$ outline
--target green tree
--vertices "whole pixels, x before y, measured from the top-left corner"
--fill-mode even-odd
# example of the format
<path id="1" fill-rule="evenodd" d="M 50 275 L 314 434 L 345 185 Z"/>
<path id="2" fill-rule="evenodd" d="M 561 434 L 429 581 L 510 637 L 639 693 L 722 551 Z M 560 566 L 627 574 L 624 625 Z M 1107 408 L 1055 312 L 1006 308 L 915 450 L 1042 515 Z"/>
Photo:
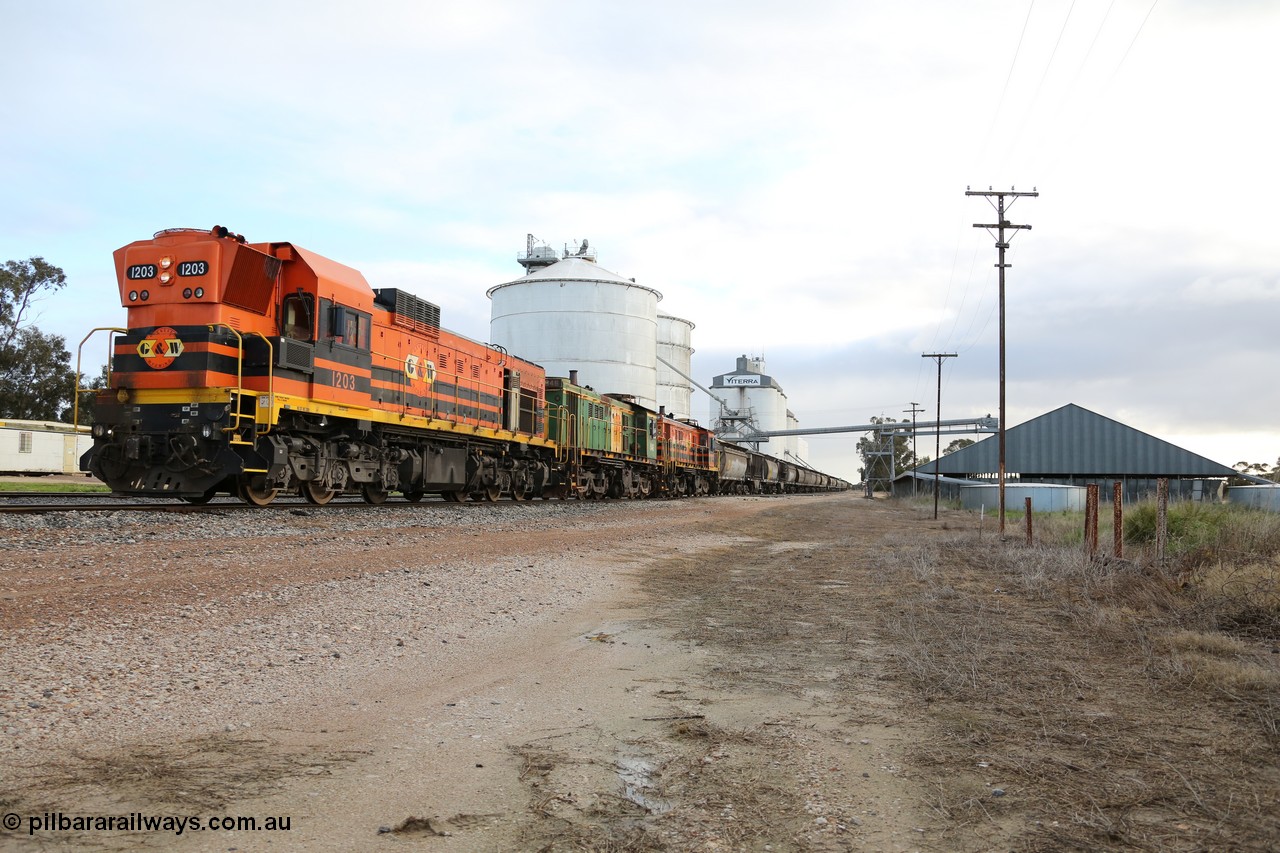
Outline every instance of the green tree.
<path id="1" fill-rule="evenodd" d="M 1233 467 L 1241 473 L 1251 475 L 1276 482 L 1280 482 L 1280 458 L 1274 466 L 1263 463 L 1249 463 L 1245 461 L 1237 462 Z M 1253 482 L 1241 477 L 1229 479 L 1229 485 L 1243 485 Z"/>
<path id="2" fill-rule="evenodd" d="M 80 374 L 80 398 L 78 412 L 71 404 L 63 411 L 61 419 L 70 424 L 78 413 L 78 425 L 89 426 L 95 422 L 94 413 L 94 405 L 96 392 L 108 387 L 108 378 L 107 365 L 101 365 L 99 374 L 89 380 L 86 374 Z"/>
<path id="3" fill-rule="evenodd" d="M 864 482 L 877 479 L 888 479 L 891 473 L 890 467 L 889 448 L 892 447 L 892 474 L 899 474 L 912 468 L 918 463 L 912 451 L 908 429 L 898 434 L 892 434 L 890 440 L 890 433 L 873 432 L 863 436 L 856 446 L 864 466 L 860 471 Z M 871 417 L 868 423 L 891 425 L 900 423 L 909 427 L 909 422 L 886 417 Z"/>
<path id="4" fill-rule="evenodd" d="M 949 454 L 974 444 L 974 440 L 966 438 L 952 440 L 942 451 L 944 455 Z"/>
<path id="5" fill-rule="evenodd" d="M 0 417 L 37 420 L 58 420 L 69 405 L 74 387 L 74 375 L 65 341 L 61 336 L 45 333 L 26 323 L 27 315 L 34 304 L 65 286 L 66 280 L 62 270 L 38 256 L 25 261 L 6 261 L 0 269 Z"/>

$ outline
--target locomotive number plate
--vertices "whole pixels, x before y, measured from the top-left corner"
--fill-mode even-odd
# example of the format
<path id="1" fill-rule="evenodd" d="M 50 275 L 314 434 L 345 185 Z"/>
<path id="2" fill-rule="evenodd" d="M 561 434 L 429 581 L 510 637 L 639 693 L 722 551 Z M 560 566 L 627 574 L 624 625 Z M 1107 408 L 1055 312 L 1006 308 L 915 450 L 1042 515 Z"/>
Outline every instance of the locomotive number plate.
<path id="1" fill-rule="evenodd" d="M 154 264 L 137 264 L 128 266 L 126 273 L 127 279 L 132 280 L 152 279 L 156 277 L 157 273 L 157 266 Z"/>
<path id="2" fill-rule="evenodd" d="M 208 273 L 208 261 L 195 261 L 181 262 L 177 264 L 177 274 L 180 276 L 201 276 Z"/>

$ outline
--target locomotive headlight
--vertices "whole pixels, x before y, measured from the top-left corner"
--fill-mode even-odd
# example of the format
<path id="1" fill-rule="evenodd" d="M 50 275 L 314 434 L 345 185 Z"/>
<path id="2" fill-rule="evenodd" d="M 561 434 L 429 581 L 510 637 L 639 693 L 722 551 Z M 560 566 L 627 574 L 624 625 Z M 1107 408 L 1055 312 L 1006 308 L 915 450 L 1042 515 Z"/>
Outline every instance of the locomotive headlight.
<path id="1" fill-rule="evenodd" d="M 129 398 L 129 391 L 125 388 L 120 388 L 117 392 L 116 396 L 119 403 L 123 404 L 128 402 Z"/>
<path id="2" fill-rule="evenodd" d="M 166 256 L 161 258 L 160 263 L 161 268 L 165 270 L 169 269 L 172 264 L 172 257 Z"/>
<path id="3" fill-rule="evenodd" d="M 193 294 L 192 288 L 184 288 L 183 293 L 183 297 L 187 299 L 191 298 Z"/>
<path id="4" fill-rule="evenodd" d="M 133 302 L 138 300 L 139 295 L 137 290 L 131 290 L 128 295 L 129 301 Z"/>
<path id="5" fill-rule="evenodd" d="M 173 278 L 172 274 L 168 272 L 160 273 L 159 280 L 162 285 L 167 285 L 171 283 Z"/>
<path id="6" fill-rule="evenodd" d="M 215 434 L 215 429 L 213 425 L 208 423 L 206 423 L 201 426 L 200 432 L 202 437 L 207 440 L 212 439 Z"/>
<path id="7" fill-rule="evenodd" d="M 196 299 L 203 298 L 204 294 L 204 289 L 201 287 L 197 287 L 194 292 Z"/>
<path id="8" fill-rule="evenodd" d="M 92 435 L 96 438 L 101 438 L 105 436 L 107 432 L 107 429 L 105 425 L 101 423 L 95 423 L 92 427 Z"/>
<path id="9" fill-rule="evenodd" d="M 142 301 L 147 301 L 150 295 L 148 290 L 141 290 L 140 297 Z"/>

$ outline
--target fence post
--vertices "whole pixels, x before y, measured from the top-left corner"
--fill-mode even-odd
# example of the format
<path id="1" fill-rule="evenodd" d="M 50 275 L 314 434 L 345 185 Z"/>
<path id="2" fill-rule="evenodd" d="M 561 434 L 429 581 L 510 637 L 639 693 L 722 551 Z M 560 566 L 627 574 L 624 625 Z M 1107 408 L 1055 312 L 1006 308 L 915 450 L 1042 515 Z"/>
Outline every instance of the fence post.
<path id="1" fill-rule="evenodd" d="M 1086 551 L 1090 557 L 1095 557 L 1098 546 L 1098 512 L 1099 488 L 1096 483 L 1091 483 L 1087 485 L 1086 497 L 1085 542 Z"/>
<path id="2" fill-rule="evenodd" d="M 1157 481 L 1157 519 L 1156 542 L 1156 561 L 1162 565 L 1165 559 L 1168 533 L 1168 501 L 1169 479 L 1160 477 Z"/>
<path id="3" fill-rule="evenodd" d="M 1025 499 L 1025 521 L 1026 543 L 1029 546 L 1033 545 L 1032 499 L 1029 495 Z"/>
<path id="4" fill-rule="evenodd" d="M 1123 558 L 1123 510 L 1122 506 L 1123 494 L 1123 486 L 1121 481 L 1116 481 L 1113 486 L 1113 524 L 1114 556 L 1118 559 Z"/>

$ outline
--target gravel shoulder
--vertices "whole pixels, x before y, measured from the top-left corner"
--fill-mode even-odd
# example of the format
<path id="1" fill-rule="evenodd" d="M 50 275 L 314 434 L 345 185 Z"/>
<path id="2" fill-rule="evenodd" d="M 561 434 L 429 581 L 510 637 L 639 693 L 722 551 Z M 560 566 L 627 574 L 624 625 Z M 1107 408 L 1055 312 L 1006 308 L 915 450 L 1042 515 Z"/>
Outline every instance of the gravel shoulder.
<path id="1" fill-rule="evenodd" d="M 716 577 L 758 519 L 788 502 L 839 503 L 841 513 L 875 508 L 846 496 L 623 503 L 542 503 L 381 511 L 259 513 L 234 508 L 216 514 L 158 518 L 141 513 L 81 513 L 0 519 L 0 644 L 0 727 L 4 731 L 5 811 L 19 813 L 291 816 L 288 834 L 232 833 L 241 844 L 349 850 L 419 835 L 454 850 L 539 849 L 547 844 L 734 847 L 748 840 L 845 846 L 857 833 L 887 841 L 904 834 L 895 816 L 906 799 L 893 780 L 895 732 L 878 724 L 852 732 L 804 691 L 724 680 L 722 653 L 681 628 L 678 598 L 644 580 L 655 568 L 703 564 Z M 14 833 L 5 840 L 22 848 L 87 844 L 113 850 L 149 846 L 226 850 L 228 833 L 68 832 Z M 891 782 L 872 831 L 845 786 L 872 769 Z M 724 775 L 743 800 L 724 799 Z"/>

